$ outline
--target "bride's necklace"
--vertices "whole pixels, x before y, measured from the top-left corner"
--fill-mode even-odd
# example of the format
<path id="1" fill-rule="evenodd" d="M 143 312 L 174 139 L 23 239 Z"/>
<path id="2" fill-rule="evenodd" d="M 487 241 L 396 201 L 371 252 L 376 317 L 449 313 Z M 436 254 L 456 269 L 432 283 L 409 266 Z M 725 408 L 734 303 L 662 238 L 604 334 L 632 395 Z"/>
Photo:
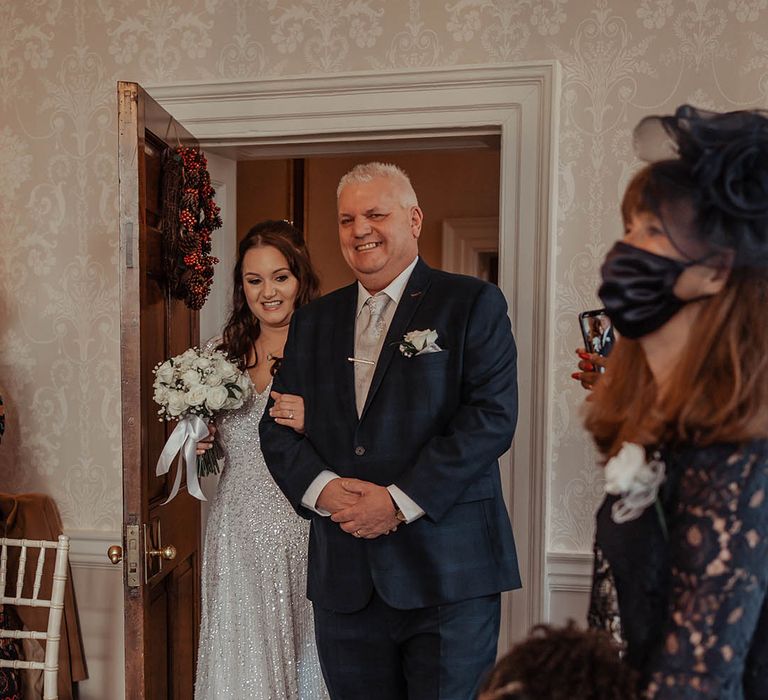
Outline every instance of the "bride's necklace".
<path id="1" fill-rule="evenodd" d="M 267 362 L 272 362 L 281 358 L 282 356 L 283 347 L 285 338 L 279 336 L 276 338 L 272 337 L 271 340 L 274 341 L 276 340 L 281 341 L 280 346 L 271 350 L 268 350 L 264 341 L 265 339 L 262 337 L 256 342 L 255 347 L 258 356 L 266 358 Z"/>
<path id="2" fill-rule="evenodd" d="M 281 356 L 277 353 L 280 351 L 274 350 L 276 351 L 268 352 L 270 351 L 265 351 L 264 357 L 265 355 L 267 361 L 270 362 L 274 360 L 279 358 Z"/>

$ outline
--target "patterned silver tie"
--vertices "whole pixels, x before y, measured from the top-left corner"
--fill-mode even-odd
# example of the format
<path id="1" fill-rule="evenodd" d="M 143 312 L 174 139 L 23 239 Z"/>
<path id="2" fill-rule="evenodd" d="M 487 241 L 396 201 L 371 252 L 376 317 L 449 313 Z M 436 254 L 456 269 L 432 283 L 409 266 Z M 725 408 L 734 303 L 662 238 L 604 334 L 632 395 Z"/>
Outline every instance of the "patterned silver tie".
<path id="1" fill-rule="evenodd" d="M 377 362 L 383 338 L 386 332 L 387 326 L 384 314 L 391 299 L 386 294 L 380 293 L 366 300 L 358 321 L 358 329 L 355 340 L 355 358 Z M 362 413 L 375 369 L 375 364 L 356 362 L 354 366 L 355 382 L 355 394 L 358 417 Z"/>

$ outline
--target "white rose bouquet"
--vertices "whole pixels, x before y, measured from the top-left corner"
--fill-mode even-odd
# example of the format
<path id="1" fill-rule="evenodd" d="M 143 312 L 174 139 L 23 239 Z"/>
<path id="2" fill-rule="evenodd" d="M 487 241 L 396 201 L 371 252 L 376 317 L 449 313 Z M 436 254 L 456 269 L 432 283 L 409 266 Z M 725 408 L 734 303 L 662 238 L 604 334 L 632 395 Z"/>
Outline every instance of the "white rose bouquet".
<path id="1" fill-rule="evenodd" d="M 179 420 L 178 424 L 169 438 L 158 460 L 156 471 L 157 476 L 167 473 L 175 456 L 179 453 L 179 462 L 174 486 L 167 502 L 177 495 L 181 483 L 182 461 L 187 461 L 187 484 L 190 494 L 202 500 L 206 500 L 199 485 L 198 477 L 218 473 L 223 454 L 220 446 L 215 440 L 212 448 L 196 459 L 195 451 L 198 442 L 209 435 L 208 424 L 219 412 L 240 408 L 250 395 L 251 385 L 247 376 L 220 351 L 191 348 L 183 353 L 157 365 L 153 371 L 155 375 L 153 399 L 160 407 L 158 412 L 161 421 Z"/>

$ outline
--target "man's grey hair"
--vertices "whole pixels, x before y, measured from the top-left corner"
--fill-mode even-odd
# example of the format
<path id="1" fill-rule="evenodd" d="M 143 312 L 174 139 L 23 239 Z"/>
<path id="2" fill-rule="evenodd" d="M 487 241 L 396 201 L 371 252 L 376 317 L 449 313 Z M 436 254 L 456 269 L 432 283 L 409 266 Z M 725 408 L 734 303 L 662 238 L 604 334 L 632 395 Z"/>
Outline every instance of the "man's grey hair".
<path id="1" fill-rule="evenodd" d="M 401 205 L 404 207 L 419 206 L 416 194 L 409 178 L 405 171 L 395 164 L 378 162 L 369 162 L 355 166 L 340 179 L 337 189 L 337 200 L 345 187 L 351 184 L 367 183 L 377 178 L 385 178 L 398 185 L 401 193 Z"/>

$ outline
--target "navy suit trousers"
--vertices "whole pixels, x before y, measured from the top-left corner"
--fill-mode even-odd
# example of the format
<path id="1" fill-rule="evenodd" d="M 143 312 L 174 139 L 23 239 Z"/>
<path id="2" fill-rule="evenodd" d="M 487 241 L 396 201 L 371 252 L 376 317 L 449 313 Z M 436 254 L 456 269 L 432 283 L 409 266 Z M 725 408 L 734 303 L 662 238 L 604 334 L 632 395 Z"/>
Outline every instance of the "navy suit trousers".
<path id="1" fill-rule="evenodd" d="M 355 613 L 340 613 L 314 606 L 316 638 L 322 669 L 332 700 L 474 700 L 482 677 L 495 661 L 500 622 L 500 593 L 453 603 L 412 610 L 400 610 L 387 605 L 375 592 L 367 606 Z"/>

